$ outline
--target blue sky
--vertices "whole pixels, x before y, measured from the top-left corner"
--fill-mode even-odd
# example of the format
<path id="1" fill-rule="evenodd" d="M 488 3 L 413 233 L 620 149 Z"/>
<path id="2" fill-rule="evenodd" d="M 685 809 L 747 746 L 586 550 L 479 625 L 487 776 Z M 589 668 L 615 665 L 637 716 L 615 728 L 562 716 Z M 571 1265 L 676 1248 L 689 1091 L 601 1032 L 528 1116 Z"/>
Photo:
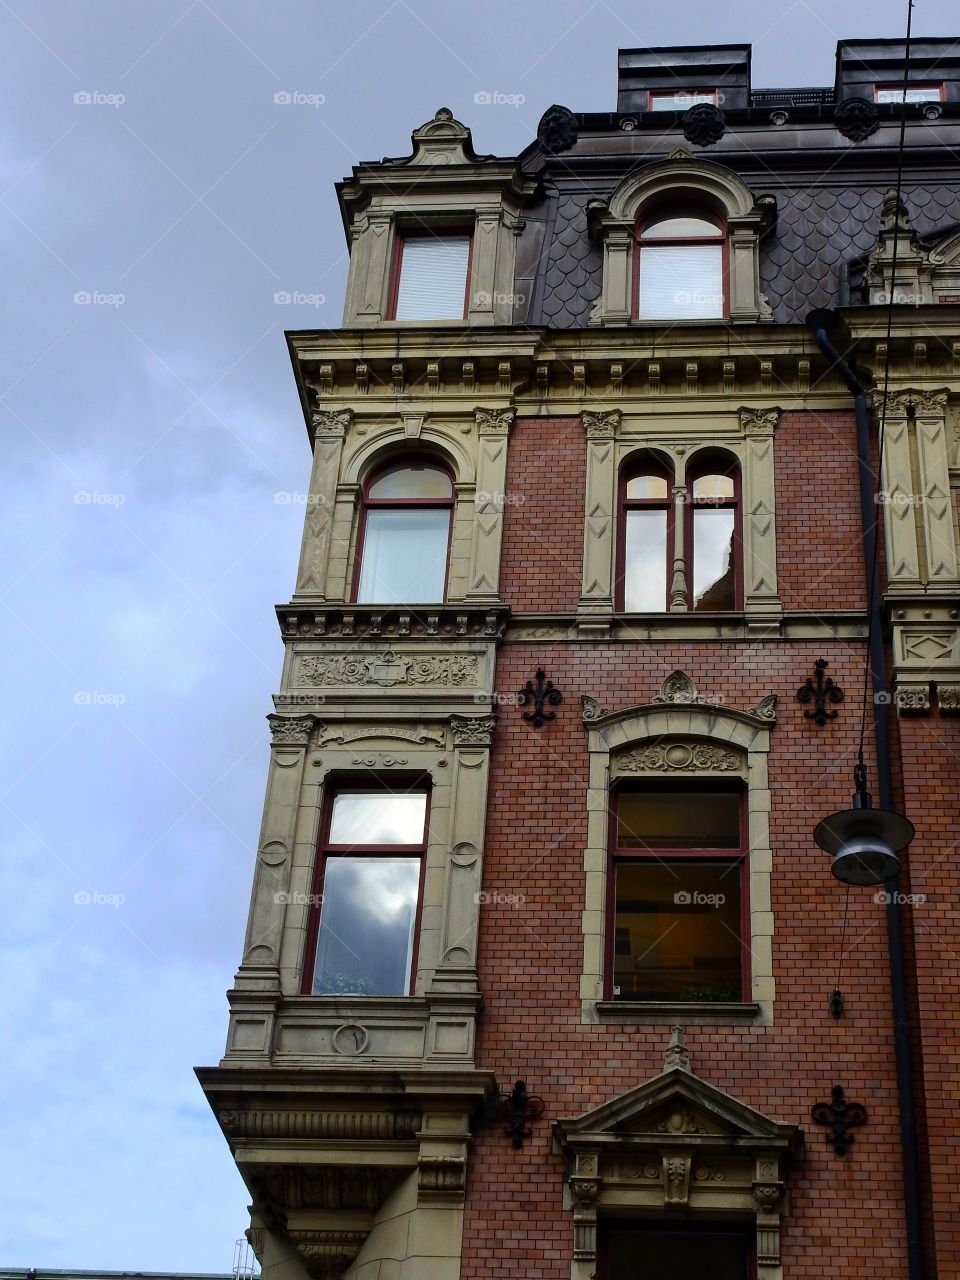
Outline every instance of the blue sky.
<path id="1" fill-rule="evenodd" d="M 225 993 L 239 960 L 267 759 L 266 721 L 283 656 L 272 605 L 290 597 L 303 507 L 282 498 L 307 484 L 309 453 L 282 330 L 338 325 L 345 274 L 343 235 L 333 185 L 356 160 L 407 153 L 410 132 L 444 104 L 473 129 L 478 151 L 513 155 L 531 140 L 544 108 L 614 109 L 617 46 L 752 41 L 755 86 L 832 84 L 836 39 L 901 35 L 906 4 L 814 0 L 774 8 L 757 0 L 653 6 L 622 0 L 489 0 L 482 6 L 427 0 L 362 0 L 352 5 L 286 0 L 161 0 L 155 3 L 0 0 L 0 247 L 4 260 L 0 393 L 6 484 L 0 619 L 7 673 L 3 738 L 3 1070 L 0 1264 L 37 1267 L 228 1271 L 248 1198 L 191 1069 L 220 1059 L 226 1026 Z M 954 8 L 942 0 L 916 5 L 915 34 L 953 35 Z"/>

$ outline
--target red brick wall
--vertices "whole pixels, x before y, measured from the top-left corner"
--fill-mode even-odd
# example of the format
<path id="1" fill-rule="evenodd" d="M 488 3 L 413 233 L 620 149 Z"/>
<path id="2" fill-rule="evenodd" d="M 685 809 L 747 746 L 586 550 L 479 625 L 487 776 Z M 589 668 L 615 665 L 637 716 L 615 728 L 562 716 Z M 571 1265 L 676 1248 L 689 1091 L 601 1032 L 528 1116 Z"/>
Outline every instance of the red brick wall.
<path id="1" fill-rule="evenodd" d="M 785 412 L 775 433 L 775 463 L 779 593 L 785 609 L 824 611 L 865 608 L 865 598 L 854 414 L 848 413 Z"/>
<path id="2" fill-rule="evenodd" d="M 904 1272 L 896 1087 L 891 1040 L 884 912 L 869 890 L 851 892 L 843 977 L 849 1013 L 838 1023 L 826 1011 L 837 973 L 844 894 L 810 835 L 819 816 L 848 805 L 858 717 L 848 703 L 835 724 L 820 729 L 804 718 L 792 695 L 818 656 L 827 656 L 838 683 L 853 690 L 858 676 L 858 655 L 839 646 L 779 645 L 737 663 L 728 646 L 610 646 L 509 644 L 501 652 L 497 687 L 504 693 L 517 689 L 540 663 L 565 694 L 555 722 L 538 731 L 523 722 L 518 709 L 503 709 L 494 748 L 484 876 L 487 892 L 524 896 L 522 906 L 488 904 L 482 910 L 479 965 L 486 1006 L 479 1033 L 478 1066 L 495 1070 L 503 1088 L 521 1077 L 548 1105 L 531 1141 L 519 1152 L 496 1128 L 480 1133 L 473 1153 L 465 1225 L 463 1277 L 569 1277 L 573 1219 L 561 1206 L 564 1161 L 550 1152 L 550 1123 L 558 1117 L 576 1115 L 642 1082 L 661 1069 L 669 1032 L 666 1027 L 581 1025 L 580 1008 L 587 754 L 578 698 L 588 692 L 613 709 L 651 701 L 663 677 L 678 665 L 692 675 L 702 693 L 746 709 L 774 690 L 782 698 L 771 756 L 776 1001 L 774 1027 L 689 1028 L 687 1036 L 697 1074 L 774 1118 L 803 1126 L 807 1135 L 807 1157 L 792 1181 L 792 1211 L 782 1234 L 786 1275 L 900 1277 Z M 827 1099 L 835 1082 L 869 1107 L 870 1123 L 858 1133 L 853 1156 L 837 1159 L 808 1115 L 812 1104 Z"/>
<path id="3" fill-rule="evenodd" d="M 511 433 L 506 495 L 502 563 L 504 567 L 503 598 L 518 612 L 575 612 L 580 598 L 584 527 L 585 439 L 579 418 L 519 419 L 515 423 Z"/>
<path id="4" fill-rule="evenodd" d="M 956 1050 L 960 1040 L 960 838 L 957 785 L 960 768 L 960 721 L 952 717 L 902 717 L 900 731 L 905 810 L 918 830 L 909 850 L 908 876 L 904 877 L 904 890 L 924 898 L 909 907 L 916 958 L 923 1077 L 926 1100 L 926 1134 L 930 1150 L 932 1220 L 940 1280 L 960 1275 L 960 1186 L 956 1180 L 960 1146 L 960 1056 Z"/>
<path id="5" fill-rule="evenodd" d="M 546 1101 L 546 1113 L 521 1151 L 495 1126 L 480 1130 L 472 1154 L 465 1220 L 463 1280 L 568 1280 L 572 1255 L 572 1214 L 561 1207 L 565 1160 L 551 1152 L 551 1124 L 557 1117 L 578 1115 L 660 1072 L 669 1035 L 667 1026 L 581 1024 L 579 983 L 583 959 L 584 851 L 586 836 L 587 737 L 578 700 L 587 693 L 612 710 L 650 702 L 670 670 L 685 669 L 709 699 L 747 710 L 770 692 L 780 696 L 771 754 L 775 1003 L 773 1027 L 690 1027 L 686 1037 L 698 1075 L 778 1120 L 799 1125 L 806 1131 L 806 1157 L 791 1179 L 791 1209 L 781 1235 L 785 1276 L 897 1280 L 906 1275 L 898 1124 L 884 911 L 870 890 L 851 890 L 842 981 L 848 1012 L 840 1022 L 830 1018 L 826 1002 L 837 980 L 845 891 L 830 875 L 829 860 L 812 842 L 812 829 L 821 816 L 850 804 L 865 646 L 833 641 L 826 643 L 506 643 L 498 656 L 497 690 L 504 696 L 493 753 L 483 886 L 492 895 L 524 897 L 518 905 L 493 901 L 482 907 L 478 966 L 486 1005 L 479 1028 L 478 1061 L 508 1089 L 518 1077 Z M 778 428 L 778 520 L 785 603 L 794 608 L 856 607 L 861 604 L 852 420 L 842 414 L 828 424 L 798 413 Z M 519 422 L 508 487 L 522 487 L 535 474 L 540 512 L 527 503 L 508 506 L 504 547 L 505 591 L 515 608 L 535 612 L 574 608 L 579 590 L 584 442 L 575 424 Z M 834 1083 L 869 1108 L 869 1123 L 857 1133 L 853 1155 L 838 1159 L 809 1115 L 814 1103 L 828 1100 Z M 794 695 L 820 656 L 848 695 L 837 719 L 823 728 L 806 719 Z M 541 666 L 565 696 L 555 722 L 535 731 L 506 700 Z M 555 566 L 543 592 L 532 593 L 529 558 L 538 553 Z M 543 487 L 542 466 L 533 466 L 549 438 L 555 442 L 549 468 L 569 478 Z M 955 1073 L 943 1106 L 958 1098 Z"/>

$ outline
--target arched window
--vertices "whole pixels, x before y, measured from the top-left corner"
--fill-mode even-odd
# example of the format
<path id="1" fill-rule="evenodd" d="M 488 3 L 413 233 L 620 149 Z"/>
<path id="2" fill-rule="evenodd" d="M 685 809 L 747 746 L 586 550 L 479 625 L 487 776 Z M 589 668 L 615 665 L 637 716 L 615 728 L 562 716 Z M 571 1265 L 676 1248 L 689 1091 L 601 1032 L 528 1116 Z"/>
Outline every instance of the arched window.
<path id="1" fill-rule="evenodd" d="M 696 611 L 714 611 L 733 610 L 740 607 L 741 595 L 739 505 L 739 472 L 735 465 L 724 459 L 706 460 L 693 472 L 689 487 L 687 545 L 687 576 L 690 608 Z"/>
<path id="2" fill-rule="evenodd" d="M 671 474 L 655 460 L 646 460 L 639 468 L 626 473 L 621 482 L 622 537 L 618 596 L 626 612 L 661 612 L 667 610 L 669 554 L 672 542 L 673 508 L 670 492 Z"/>
<path id="3" fill-rule="evenodd" d="M 640 319 L 704 319 L 723 318 L 727 313 L 726 288 L 726 239 L 724 223 L 698 208 L 681 208 L 660 209 L 641 220 L 637 229 L 636 316 Z"/>
<path id="4" fill-rule="evenodd" d="M 358 603 L 399 604 L 436 603 L 444 599 L 454 494 L 450 474 L 438 464 L 427 460 L 407 461 L 377 471 L 365 487 L 359 528 L 355 598 Z"/>

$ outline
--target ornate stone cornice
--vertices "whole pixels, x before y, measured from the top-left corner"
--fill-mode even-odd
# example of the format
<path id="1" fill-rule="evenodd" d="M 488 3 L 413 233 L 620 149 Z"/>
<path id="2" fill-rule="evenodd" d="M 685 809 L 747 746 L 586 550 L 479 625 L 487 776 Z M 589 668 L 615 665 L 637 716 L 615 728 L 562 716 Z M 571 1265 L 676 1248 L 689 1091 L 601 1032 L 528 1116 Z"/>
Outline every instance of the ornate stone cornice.
<path id="1" fill-rule="evenodd" d="M 285 639 L 381 639 L 391 644 L 409 639 L 437 637 L 446 640 L 481 638 L 497 641 L 501 638 L 510 610 L 502 605 L 445 604 L 413 610 L 408 607 L 384 605 L 343 605 L 319 607 L 295 602 L 277 607 L 278 618 Z"/>
<path id="2" fill-rule="evenodd" d="M 755 409 L 742 406 L 739 410 L 741 429 L 748 435 L 773 435 L 779 422 L 782 411 L 779 407 L 775 407 L 767 409 Z"/>
<path id="3" fill-rule="evenodd" d="M 744 753 L 718 745 L 679 739 L 668 739 L 641 747 L 614 757 L 612 764 L 619 774 L 672 773 L 711 773 L 743 772 L 746 762 Z"/>
<path id="4" fill-rule="evenodd" d="M 491 408 L 477 407 L 474 411 L 478 430 L 481 435 L 506 436 L 515 420 L 516 412 L 515 408 Z"/>
<path id="5" fill-rule="evenodd" d="M 581 421 L 588 440 L 608 440 L 614 438 L 621 424 L 622 411 L 618 409 L 604 411 L 596 411 L 584 410 L 581 414 Z"/>

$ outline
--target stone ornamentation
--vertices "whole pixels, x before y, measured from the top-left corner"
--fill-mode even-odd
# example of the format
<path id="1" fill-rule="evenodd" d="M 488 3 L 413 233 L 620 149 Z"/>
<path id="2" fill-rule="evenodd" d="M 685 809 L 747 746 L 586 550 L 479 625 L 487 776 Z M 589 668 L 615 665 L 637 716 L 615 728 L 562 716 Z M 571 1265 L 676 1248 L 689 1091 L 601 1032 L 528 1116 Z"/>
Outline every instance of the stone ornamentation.
<path id="1" fill-rule="evenodd" d="M 312 424 L 315 436 L 328 436 L 342 439 L 353 421 L 353 412 L 349 409 L 339 410 L 315 409 L 312 414 Z"/>
<path id="2" fill-rule="evenodd" d="M 592 440 L 610 440 L 614 438 L 621 424 L 622 412 L 616 409 L 608 411 L 582 411 L 581 419 L 587 439 Z"/>
<path id="3" fill-rule="evenodd" d="M 693 681 L 687 674 L 680 670 L 676 670 L 666 677 L 662 684 L 658 695 L 653 699 L 654 703 L 693 704 L 704 704 L 708 699 L 699 694 Z"/>
<path id="4" fill-rule="evenodd" d="M 576 118 L 570 110 L 554 103 L 542 116 L 537 128 L 537 137 L 544 152 L 553 155 L 569 150 L 576 143 L 578 136 L 578 127 Z"/>
<path id="5" fill-rule="evenodd" d="M 327 656 L 311 655 L 301 658 L 298 670 L 299 683 L 304 686 L 323 687 L 370 685 L 389 687 L 401 684 L 420 686 L 457 687 L 476 684 L 479 674 L 479 659 L 472 655 L 405 658 L 391 650 L 370 659 L 345 655 Z"/>
<path id="6" fill-rule="evenodd" d="M 834 121 L 839 132 L 853 142 L 861 142 L 876 132 L 879 127 L 879 117 L 875 105 L 865 98 L 857 97 L 848 97 L 839 103 L 834 113 Z"/>
<path id="7" fill-rule="evenodd" d="M 582 717 L 585 723 L 592 723 L 597 721 L 607 714 L 602 705 L 595 699 L 587 695 L 582 695 L 581 700 L 583 710 Z"/>
<path id="8" fill-rule="evenodd" d="M 452 717 L 450 723 L 455 746 L 478 746 L 487 747 L 491 745 L 494 731 L 496 726 L 496 716 L 468 718 Z"/>
<path id="9" fill-rule="evenodd" d="M 290 717 L 283 717 L 276 715 L 267 716 L 270 728 L 273 745 L 307 746 L 314 726 L 314 716 Z"/>
<path id="10" fill-rule="evenodd" d="M 743 767 L 743 757 L 737 752 L 717 746 L 695 742 L 678 742 L 645 746 L 615 758 L 615 763 L 620 773 L 637 773 L 704 772 L 714 773 L 739 772 Z"/>
<path id="11" fill-rule="evenodd" d="M 743 407 L 739 410 L 741 428 L 746 435 L 771 435 L 775 432 L 781 416 L 781 411 L 778 407 L 767 409 L 755 409 Z"/>
<path id="12" fill-rule="evenodd" d="M 725 130 L 725 122 L 721 111 L 711 103 L 700 103 L 690 108 L 682 118 L 683 137 L 694 146 L 703 147 L 715 144 L 723 137 Z"/>
<path id="13" fill-rule="evenodd" d="M 474 410 L 478 431 L 482 434 L 503 436 L 507 435 L 516 417 L 516 411 L 512 408 L 491 409 L 479 407 Z"/>

